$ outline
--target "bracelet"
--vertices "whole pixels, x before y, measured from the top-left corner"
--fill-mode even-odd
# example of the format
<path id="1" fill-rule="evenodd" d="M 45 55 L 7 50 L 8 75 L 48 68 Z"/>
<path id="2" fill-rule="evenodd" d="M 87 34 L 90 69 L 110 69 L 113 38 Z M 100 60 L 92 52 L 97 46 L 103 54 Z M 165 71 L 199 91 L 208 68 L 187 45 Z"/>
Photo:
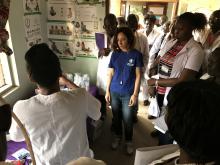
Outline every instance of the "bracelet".
<path id="1" fill-rule="evenodd" d="M 155 84 L 156 87 L 158 87 L 158 79 L 156 79 Z"/>

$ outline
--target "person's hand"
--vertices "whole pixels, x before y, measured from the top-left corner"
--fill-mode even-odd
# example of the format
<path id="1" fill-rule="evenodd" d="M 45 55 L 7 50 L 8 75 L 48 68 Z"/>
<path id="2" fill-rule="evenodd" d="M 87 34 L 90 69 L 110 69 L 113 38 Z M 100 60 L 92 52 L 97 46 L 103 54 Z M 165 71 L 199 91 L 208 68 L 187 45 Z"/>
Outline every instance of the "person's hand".
<path id="1" fill-rule="evenodd" d="M 133 95 L 132 95 L 130 99 L 129 104 L 128 106 L 132 106 L 136 105 L 137 101 L 137 96 Z"/>
<path id="2" fill-rule="evenodd" d="M 148 92 L 150 96 L 151 97 L 155 97 L 156 93 L 156 91 L 155 87 L 151 87 L 153 86 L 149 87 L 148 88 Z"/>
<path id="3" fill-rule="evenodd" d="M 110 96 L 110 92 L 108 92 L 110 91 L 106 92 L 105 98 L 107 105 L 110 105 L 110 101 L 111 97 Z"/>
<path id="4" fill-rule="evenodd" d="M 67 79 L 65 75 L 63 75 L 59 77 L 59 85 L 61 86 L 65 86 L 70 89 L 75 89 L 79 88 L 77 85 L 68 79 Z"/>
<path id="5" fill-rule="evenodd" d="M 152 79 L 147 80 L 148 87 L 149 86 L 154 86 L 155 84 L 156 79 L 150 78 Z"/>
<path id="6" fill-rule="evenodd" d="M 108 56 L 111 50 L 112 49 L 106 48 L 102 48 L 104 49 L 100 49 L 98 53 L 98 56 L 99 58 L 104 56 Z"/>
<path id="7" fill-rule="evenodd" d="M 35 94 L 40 94 L 41 92 L 39 88 L 36 88 L 35 90 Z"/>

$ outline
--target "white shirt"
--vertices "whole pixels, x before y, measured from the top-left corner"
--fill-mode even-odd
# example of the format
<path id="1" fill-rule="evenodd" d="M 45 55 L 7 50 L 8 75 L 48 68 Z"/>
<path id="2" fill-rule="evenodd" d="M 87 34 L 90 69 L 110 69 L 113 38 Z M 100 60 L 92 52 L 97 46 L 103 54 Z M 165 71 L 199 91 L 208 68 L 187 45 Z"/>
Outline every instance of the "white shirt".
<path id="1" fill-rule="evenodd" d="M 175 56 L 173 66 L 171 73 L 170 78 L 179 78 L 184 68 L 199 72 L 198 71 L 200 70 L 204 57 L 205 52 L 204 51 L 199 43 L 197 43 L 192 37 L 186 44 L 180 52 Z M 177 41 L 172 39 L 166 43 L 163 49 L 162 48 L 158 54 L 160 56 L 162 56 L 168 51 L 172 48 Z M 166 97 L 171 88 L 172 87 L 167 87 L 166 90 L 164 101 L 164 105 L 167 105 L 167 102 Z"/>
<path id="2" fill-rule="evenodd" d="M 104 56 L 99 58 L 98 61 L 97 76 L 97 82 L 96 84 L 98 88 L 99 86 L 99 91 L 101 95 L 105 95 L 107 79 L 108 75 L 107 77 L 108 70 L 108 66 L 111 58 L 112 52 L 110 52 L 108 56 Z"/>
<path id="3" fill-rule="evenodd" d="M 143 59 L 144 68 L 147 69 L 148 62 L 149 58 L 149 48 L 148 41 L 147 37 L 143 34 L 139 32 L 135 32 L 135 43 L 134 48 L 138 50 L 138 51 L 142 53 Z"/>
<path id="4" fill-rule="evenodd" d="M 156 28 L 153 28 L 153 29 L 147 37 L 149 46 L 150 46 L 149 50 L 150 50 L 156 39 L 160 34 L 161 33 L 157 31 Z M 146 29 L 141 30 L 139 31 L 142 32 L 145 36 L 146 34 Z"/>
<path id="5" fill-rule="evenodd" d="M 97 80 L 96 84 L 99 89 L 99 93 L 102 95 L 105 95 L 107 79 L 108 67 L 111 57 L 113 51 L 111 51 L 108 56 L 104 56 L 99 58 L 98 60 L 97 75 Z M 112 47 L 113 39 L 113 38 L 112 36 L 110 43 L 110 48 Z M 105 35 L 106 43 L 107 46 L 107 35 Z"/>
<path id="6" fill-rule="evenodd" d="M 82 156 L 88 157 L 92 157 L 92 153 L 89 148 L 86 127 L 86 120 L 88 116 L 97 121 L 100 117 L 100 104 L 98 100 L 97 100 L 83 89 L 80 88 L 73 91 L 62 91 L 49 95 L 43 95 L 39 94 L 30 98 L 30 99 L 18 101 L 14 106 L 13 110 L 14 112 L 22 122 L 25 126 L 30 136 L 30 139 L 32 143 L 33 149 L 36 159 L 37 165 L 63 165 L 74 159 L 76 159 Z M 19 134 L 19 128 L 13 120 L 10 132 L 12 140 L 22 140 L 15 137 Z"/>
<path id="7" fill-rule="evenodd" d="M 149 53 L 149 57 L 148 68 L 149 70 L 150 68 L 153 63 L 154 62 L 156 53 L 158 53 L 160 50 L 161 49 L 163 48 L 165 44 L 168 40 L 169 33 L 165 34 L 164 32 L 160 34 L 156 39 Z"/>

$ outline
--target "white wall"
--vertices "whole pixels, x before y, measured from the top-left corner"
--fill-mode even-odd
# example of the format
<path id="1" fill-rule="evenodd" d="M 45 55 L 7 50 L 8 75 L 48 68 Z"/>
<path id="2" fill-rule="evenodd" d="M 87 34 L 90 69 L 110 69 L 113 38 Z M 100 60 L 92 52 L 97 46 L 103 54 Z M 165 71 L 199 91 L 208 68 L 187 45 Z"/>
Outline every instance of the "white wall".
<path id="1" fill-rule="evenodd" d="M 94 84 L 96 84 L 97 67 L 97 62 L 99 61 L 95 58 L 91 58 L 77 57 L 76 61 L 70 60 L 60 60 L 61 62 L 63 72 L 74 73 L 78 72 L 81 73 L 85 74 L 85 73 L 89 75 L 90 77 L 90 82 Z"/>
<path id="2" fill-rule="evenodd" d="M 172 15 L 173 5 L 175 3 L 168 3 L 167 10 L 167 15 L 169 20 L 171 20 Z"/>

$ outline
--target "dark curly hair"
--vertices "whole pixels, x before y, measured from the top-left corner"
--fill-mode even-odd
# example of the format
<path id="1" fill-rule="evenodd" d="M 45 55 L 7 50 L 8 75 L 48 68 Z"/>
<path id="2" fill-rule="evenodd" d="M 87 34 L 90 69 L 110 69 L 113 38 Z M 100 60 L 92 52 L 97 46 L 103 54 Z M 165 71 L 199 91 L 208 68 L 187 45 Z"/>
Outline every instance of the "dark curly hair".
<path id="1" fill-rule="evenodd" d="M 134 42 L 135 38 L 134 40 L 134 35 L 131 29 L 127 27 L 120 27 L 119 29 L 118 27 L 116 34 L 115 32 L 113 43 L 113 47 L 114 51 L 121 51 L 118 45 L 118 41 L 117 37 L 119 33 L 122 33 L 127 37 L 128 43 L 131 49 L 132 47 L 133 49 L 134 44 L 135 40 Z"/>
<path id="2" fill-rule="evenodd" d="M 166 122 L 168 126 L 169 132 L 179 145 L 192 159 L 197 161 L 197 163 L 203 163 L 211 161 L 219 162 L 220 148 L 220 118 L 220 86 L 213 82 L 201 80 L 198 81 L 190 82 L 186 82 L 180 83 L 173 87 L 169 93 L 168 98 L 168 108 L 166 118 Z"/>
<path id="3" fill-rule="evenodd" d="M 31 79 L 32 79 L 38 84 L 43 87 L 50 88 L 58 79 L 62 74 L 62 73 L 59 60 L 58 58 L 52 51 L 48 46 L 47 44 L 43 43 L 42 44 L 38 44 L 33 46 L 29 49 L 25 55 L 27 70 L 29 72 Z"/>

